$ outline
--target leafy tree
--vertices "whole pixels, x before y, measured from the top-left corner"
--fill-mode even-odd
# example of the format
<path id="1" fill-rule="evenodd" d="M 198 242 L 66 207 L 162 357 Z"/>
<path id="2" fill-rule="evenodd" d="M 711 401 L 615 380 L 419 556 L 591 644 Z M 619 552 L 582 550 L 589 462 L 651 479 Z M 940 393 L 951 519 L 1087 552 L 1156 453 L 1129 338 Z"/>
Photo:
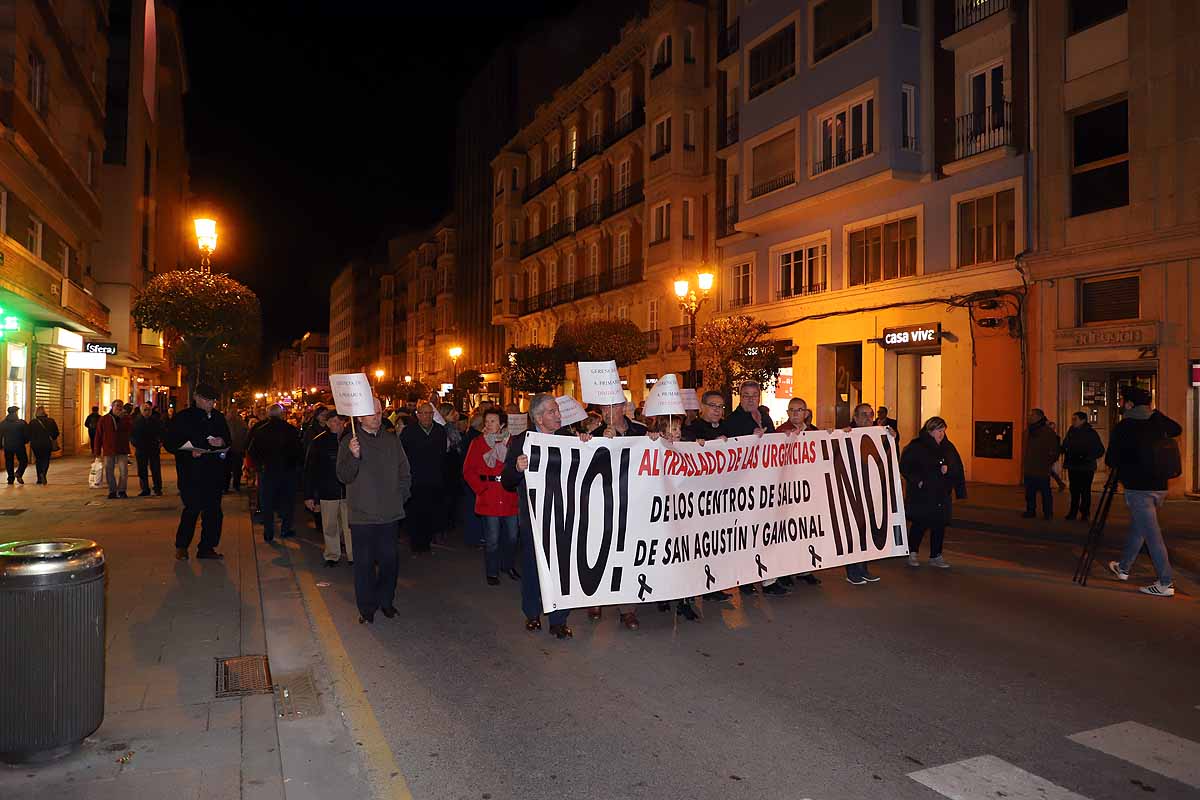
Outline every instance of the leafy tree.
<path id="1" fill-rule="evenodd" d="M 186 367 L 191 390 L 204 378 L 210 357 L 224 344 L 228 349 L 251 345 L 256 349 L 261 338 L 261 311 L 258 298 L 248 287 L 226 275 L 192 270 L 178 270 L 159 274 L 143 287 L 131 309 L 131 316 L 140 328 L 162 331 L 166 345 L 176 363 Z"/>
<path id="2" fill-rule="evenodd" d="M 629 319 L 583 319 L 564 323 L 557 330 L 554 341 L 554 347 L 564 363 L 583 361 L 602 361 L 615 360 L 618 366 L 626 366 L 636 363 L 647 356 L 646 335 Z"/>
<path id="3" fill-rule="evenodd" d="M 512 390 L 528 392 L 544 392 L 551 391 L 565 380 L 565 368 L 559 352 L 556 348 L 538 345 L 533 345 L 510 351 L 502 368 L 502 379 Z"/>
<path id="4" fill-rule="evenodd" d="M 696 342 L 698 367 L 703 370 L 705 383 L 715 387 L 729 397 L 737 383 L 749 380 L 764 385 L 775 379 L 780 369 L 780 357 L 776 343 L 768 338 L 769 329 L 766 324 L 746 315 L 738 315 L 710 320 L 697 333 Z"/>
<path id="5" fill-rule="evenodd" d="M 479 371 L 472 369 L 468 369 L 458 374 L 455 383 L 455 389 L 459 392 L 470 394 L 478 393 L 482 390 L 483 382 L 483 376 Z"/>

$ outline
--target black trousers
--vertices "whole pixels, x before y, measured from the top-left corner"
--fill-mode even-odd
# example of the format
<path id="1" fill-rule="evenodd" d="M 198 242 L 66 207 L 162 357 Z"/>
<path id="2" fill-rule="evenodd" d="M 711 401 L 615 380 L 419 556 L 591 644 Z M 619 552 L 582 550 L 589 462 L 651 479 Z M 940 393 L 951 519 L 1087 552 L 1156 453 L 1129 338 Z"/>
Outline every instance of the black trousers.
<path id="1" fill-rule="evenodd" d="M 1085 520 L 1090 516 L 1091 494 L 1091 488 L 1095 473 L 1095 470 L 1069 469 L 1068 474 L 1070 490 L 1070 503 L 1069 516 L 1075 516 L 1078 512 Z"/>
<path id="2" fill-rule="evenodd" d="M 435 534 L 444 522 L 444 492 L 442 487 L 414 487 L 412 495 L 407 504 L 406 513 L 406 526 L 409 534 L 410 546 L 413 552 L 429 552 Z"/>
<path id="3" fill-rule="evenodd" d="M 911 525 L 909 539 L 910 553 L 918 554 L 926 529 L 930 534 L 930 558 L 936 558 L 942 555 L 945 532 L 945 525 L 937 525 L 923 524 L 913 521 Z"/>
<path id="4" fill-rule="evenodd" d="M 221 505 L 224 464 L 212 456 L 204 456 L 199 460 L 207 463 L 193 465 L 181 482 L 181 496 L 183 507 L 176 537 L 176 547 L 184 549 L 189 547 L 193 538 L 197 520 L 201 518 L 201 531 L 198 552 L 214 551 L 219 543 L 222 529 L 223 515 Z"/>
<path id="5" fill-rule="evenodd" d="M 270 540 L 274 537 L 275 514 L 279 515 L 282 533 L 289 534 L 293 531 L 293 515 L 296 498 L 296 474 L 293 470 L 283 469 L 266 469 L 262 472 L 261 483 L 262 513 L 265 539 Z"/>
<path id="6" fill-rule="evenodd" d="M 46 483 L 47 475 L 51 459 L 51 451 L 49 447 L 31 447 L 33 455 L 38 483 Z"/>
<path id="7" fill-rule="evenodd" d="M 240 451 L 231 450 L 227 453 L 226 466 L 227 475 L 226 488 L 231 486 L 234 491 L 240 490 L 244 460 L 244 453 Z"/>
<path id="8" fill-rule="evenodd" d="M 353 566 L 356 604 L 360 612 L 365 615 L 373 614 L 378 608 L 393 608 L 398 572 L 398 521 L 379 524 L 350 523 L 352 549 L 355 557 Z"/>
<path id="9" fill-rule="evenodd" d="M 9 484 L 13 483 L 16 477 L 23 477 L 28 465 L 28 456 L 25 448 L 23 447 L 18 450 L 13 450 L 5 449 L 5 460 Z"/>
<path id="10" fill-rule="evenodd" d="M 156 493 L 161 493 L 162 489 L 161 458 L 160 450 L 157 446 L 153 448 L 140 448 L 136 450 L 136 456 L 137 473 L 142 493 L 150 491 L 152 479 L 153 489 Z"/>

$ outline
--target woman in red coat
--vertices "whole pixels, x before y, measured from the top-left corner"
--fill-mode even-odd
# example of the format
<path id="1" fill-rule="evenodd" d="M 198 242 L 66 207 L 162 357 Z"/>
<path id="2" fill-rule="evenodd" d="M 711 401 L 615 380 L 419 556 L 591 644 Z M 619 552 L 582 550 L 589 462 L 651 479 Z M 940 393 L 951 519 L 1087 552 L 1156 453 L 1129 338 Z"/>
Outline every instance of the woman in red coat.
<path id="1" fill-rule="evenodd" d="M 483 418 L 483 434 L 472 441 L 463 464 L 463 477 L 476 495 L 475 510 L 483 522 L 485 538 L 485 572 L 488 585 L 498 585 L 501 569 L 513 580 L 520 580 L 521 576 L 514 566 L 518 536 L 517 495 L 504 489 L 500 480 L 509 441 L 503 413 L 498 409 L 493 408 L 486 411 Z"/>

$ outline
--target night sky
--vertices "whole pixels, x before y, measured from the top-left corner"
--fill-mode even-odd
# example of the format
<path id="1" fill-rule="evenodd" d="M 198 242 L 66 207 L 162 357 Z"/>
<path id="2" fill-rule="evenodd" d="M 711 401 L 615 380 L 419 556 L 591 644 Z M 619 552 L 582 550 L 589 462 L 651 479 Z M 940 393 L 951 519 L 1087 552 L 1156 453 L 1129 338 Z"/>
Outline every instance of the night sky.
<path id="1" fill-rule="evenodd" d="M 439 13 L 437 5 L 395 0 L 310 1 L 298 0 L 192 0 L 183 4 L 182 17 L 190 82 L 186 105 L 191 184 L 195 200 L 217 216 L 220 239 L 213 270 L 227 272 L 257 291 L 264 308 L 264 364 L 279 348 L 308 330 L 328 330 L 328 284 L 348 259 L 376 255 L 382 260 L 389 236 L 430 225 L 452 209 L 453 153 L 457 98 L 503 37 L 517 37 L 534 21 L 569 12 L 575 3 L 536 1 L 446 4 L 458 13 Z M 513 18 L 514 8 L 523 9 L 524 18 Z"/>

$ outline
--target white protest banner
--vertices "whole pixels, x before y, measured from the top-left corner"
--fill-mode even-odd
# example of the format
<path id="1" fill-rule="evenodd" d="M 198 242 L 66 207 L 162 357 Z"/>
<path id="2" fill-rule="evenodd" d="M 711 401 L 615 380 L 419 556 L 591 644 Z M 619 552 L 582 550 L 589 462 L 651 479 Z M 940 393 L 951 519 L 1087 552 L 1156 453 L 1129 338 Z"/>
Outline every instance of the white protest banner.
<path id="1" fill-rule="evenodd" d="M 672 372 L 662 376 L 651 389 L 646 401 L 643 413 L 647 417 L 670 416 L 682 416 L 685 412 L 680 390 L 676 376 Z"/>
<path id="2" fill-rule="evenodd" d="M 897 443 L 883 427 L 839 431 L 740 437 L 724 441 L 670 444 L 641 437 L 590 440 L 533 433 L 526 437 L 524 452 L 530 459 L 523 499 L 530 513 L 544 610 L 671 600 L 792 574 L 907 554 L 908 549 Z"/>
<path id="3" fill-rule="evenodd" d="M 581 404 L 572 396 L 560 396 L 555 398 L 560 411 L 562 427 L 574 424 L 587 418 L 587 412 Z"/>
<path id="4" fill-rule="evenodd" d="M 512 414 L 508 414 L 506 425 L 508 433 L 513 436 L 517 435 L 524 432 L 528 429 L 528 414 L 523 412 L 520 412 Z"/>
<path id="5" fill-rule="evenodd" d="M 340 373 L 329 375 L 330 385 L 337 413 L 348 416 L 368 416 L 374 414 L 374 400 L 373 391 L 365 373 Z"/>
<path id="6" fill-rule="evenodd" d="M 698 392 L 694 389 L 682 389 L 681 394 L 682 405 L 685 411 L 700 411 L 700 406 Z"/>
<path id="7" fill-rule="evenodd" d="M 578 369 L 583 402 L 601 405 L 611 405 L 624 404 L 626 399 L 615 360 L 604 362 L 578 362 Z"/>

